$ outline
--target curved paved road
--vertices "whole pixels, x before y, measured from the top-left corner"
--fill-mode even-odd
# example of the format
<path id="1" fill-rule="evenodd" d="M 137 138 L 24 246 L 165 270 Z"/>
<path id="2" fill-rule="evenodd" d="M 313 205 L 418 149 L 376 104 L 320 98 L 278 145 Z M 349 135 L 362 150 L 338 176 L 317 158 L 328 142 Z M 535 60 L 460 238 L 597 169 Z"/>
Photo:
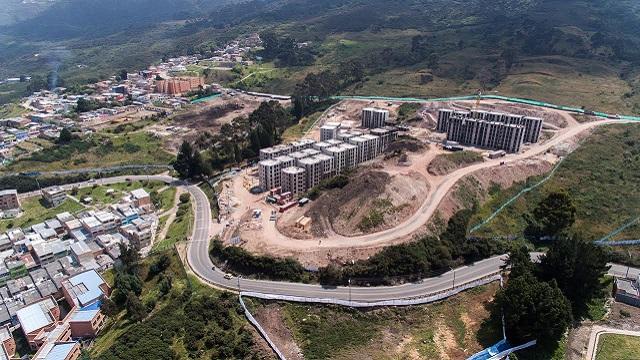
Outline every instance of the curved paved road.
<path id="1" fill-rule="evenodd" d="M 209 200 L 204 192 L 196 186 L 188 184 L 170 176 L 162 175 L 133 175 L 115 177 L 64 185 L 64 189 L 69 190 L 74 187 L 87 187 L 95 184 L 106 185 L 124 182 L 128 180 L 139 181 L 144 180 L 161 181 L 174 186 L 184 186 L 193 197 L 195 209 L 195 217 L 192 235 L 187 248 L 187 261 L 189 266 L 200 279 L 215 286 L 232 290 L 237 290 L 239 284 L 241 290 L 267 294 L 322 298 L 329 299 L 350 300 L 364 302 L 371 302 L 412 298 L 423 296 L 451 289 L 454 284 L 454 271 L 450 271 L 437 277 L 429 278 L 419 282 L 395 286 L 375 287 L 326 287 L 319 285 L 233 278 L 225 280 L 223 271 L 215 269 L 208 253 L 212 224 Z M 455 284 L 459 285 L 489 276 L 499 271 L 507 255 L 502 255 L 480 261 L 472 265 L 459 268 L 455 270 Z M 636 269 L 614 264 L 609 271 L 609 275 L 624 276 L 628 273 L 629 277 L 636 277 L 640 275 L 640 269 Z"/>

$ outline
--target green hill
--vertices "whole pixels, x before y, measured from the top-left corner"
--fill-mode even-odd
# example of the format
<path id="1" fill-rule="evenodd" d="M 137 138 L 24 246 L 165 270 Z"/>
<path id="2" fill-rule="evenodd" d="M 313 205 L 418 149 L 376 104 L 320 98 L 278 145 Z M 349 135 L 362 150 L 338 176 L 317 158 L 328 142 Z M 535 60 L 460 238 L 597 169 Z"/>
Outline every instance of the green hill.
<path id="1" fill-rule="evenodd" d="M 464 1 L 442 0 L 303 0 L 219 1 L 189 0 L 169 1 L 123 0 L 68 0 L 53 5 L 35 17 L 0 29 L 0 76 L 22 72 L 47 71 L 52 59 L 61 62 L 61 75 L 72 82 L 109 76 L 121 68 L 140 68 L 167 55 L 191 53 L 226 41 L 246 32 L 273 30 L 278 37 L 286 37 L 308 44 L 304 60 L 297 63 L 277 63 L 282 69 L 265 81 L 256 90 L 290 93 L 305 74 L 334 67 L 351 59 L 363 63 L 366 77 L 343 92 L 364 94 L 435 96 L 472 93 L 480 89 L 617 112 L 640 112 L 637 107 L 639 78 L 636 64 L 640 58 L 640 3 L 630 0 L 470 0 Z M 89 68 L 78 70 L 77 63 L 87 64 Z M 48 56 L 33 57 L 35 51 Z"/>

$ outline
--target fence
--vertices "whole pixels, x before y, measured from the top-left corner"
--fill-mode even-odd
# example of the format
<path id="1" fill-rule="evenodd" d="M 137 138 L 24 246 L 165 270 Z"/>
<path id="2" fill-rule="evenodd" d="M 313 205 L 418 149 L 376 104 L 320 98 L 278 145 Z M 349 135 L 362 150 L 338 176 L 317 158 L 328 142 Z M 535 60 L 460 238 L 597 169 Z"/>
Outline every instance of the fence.
<path id="1" fill-rule="evenodd" d="M 239 301 L 244 310 L 245 315 L 249 322 L 252 324 L 265 340 L 276 354 L 280 360 L 286 360 L 286 358 L 280 351 L 277 347 L 275 343 L 270 339 L 267 333 L 253 316 L 248 309 L 245 304 L 242 298 L 242 293 L 239 297 Z"/>

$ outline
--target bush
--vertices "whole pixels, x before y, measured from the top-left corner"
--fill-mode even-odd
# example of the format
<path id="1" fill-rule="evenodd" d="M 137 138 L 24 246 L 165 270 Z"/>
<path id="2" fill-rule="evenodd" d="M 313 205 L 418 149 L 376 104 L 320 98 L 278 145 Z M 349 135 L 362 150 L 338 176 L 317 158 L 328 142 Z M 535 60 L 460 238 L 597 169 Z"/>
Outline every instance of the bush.
<path id="1" fill-rule="evenodd" d="M 189 202 L 190 200 L 190 194 L 188 193 L 184 193 L 179 196 L 179 201 L 183 204 L 185 204 Z"/>

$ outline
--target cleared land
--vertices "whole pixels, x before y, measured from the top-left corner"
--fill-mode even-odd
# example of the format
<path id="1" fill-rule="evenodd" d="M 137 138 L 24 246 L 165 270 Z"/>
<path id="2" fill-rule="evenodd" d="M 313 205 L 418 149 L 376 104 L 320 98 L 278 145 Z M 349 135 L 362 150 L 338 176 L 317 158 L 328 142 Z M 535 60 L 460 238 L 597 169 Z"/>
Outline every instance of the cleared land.
<path id="1" fill-rule="evenodd" d="M 482 154 L 474 151 L 463 151 L 447 154 L 442 154 L 437 156 L 429 163 L 428 172 L 434 175 L 445 175 L 460 168 L 479 162 L 485 161 Z"/>
<path id="2" fill-rule="evenodd" d="M 611 334 L 602 334 L 599 339 L 596 360 L 633 360 L 640 359 L 640 337 Z"/>

